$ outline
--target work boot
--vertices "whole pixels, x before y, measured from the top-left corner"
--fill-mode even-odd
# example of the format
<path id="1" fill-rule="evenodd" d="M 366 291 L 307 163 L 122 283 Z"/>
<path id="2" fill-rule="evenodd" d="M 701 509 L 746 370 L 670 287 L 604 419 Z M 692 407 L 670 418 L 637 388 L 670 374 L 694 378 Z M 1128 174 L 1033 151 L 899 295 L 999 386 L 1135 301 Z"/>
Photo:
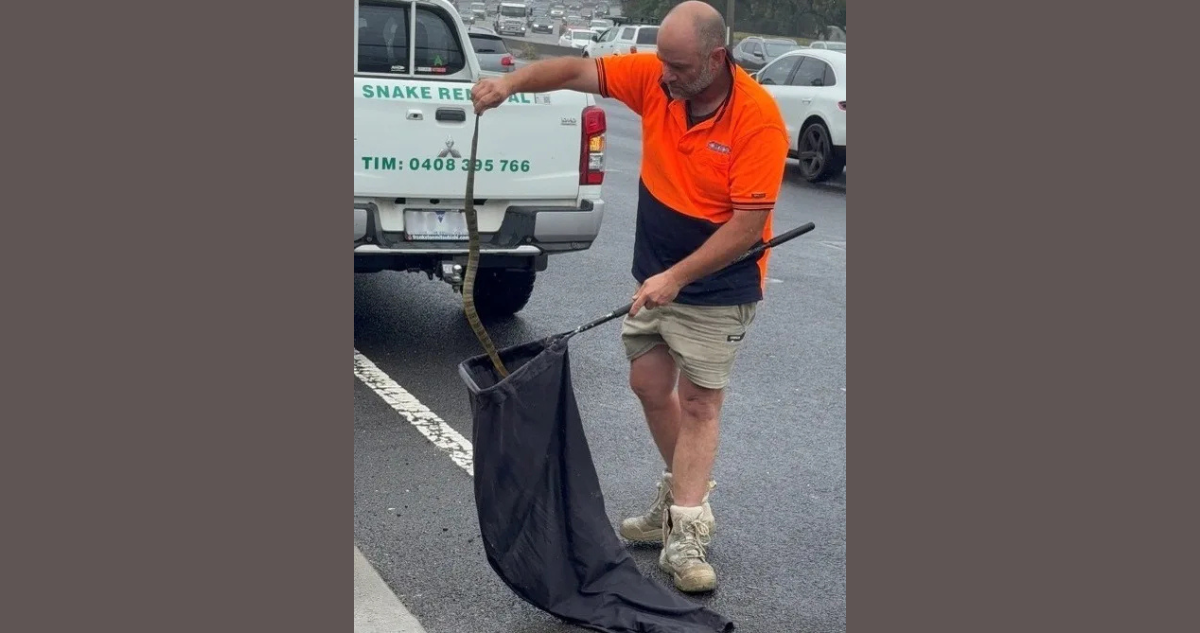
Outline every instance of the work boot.
<path id="1" fill-rule="evenodd" d="M 672 576 L 676 588 L 685 593 L 692 593 L 712 591 L 716 586 L 716 575 L 711 565 L 707 563 L 705 547 L 709 546 L 711 535 L 712 514 L 704 507 L 684 507 L 672 505 L 664 515 L 663 528 L 666 538 L 659 559 L 659 567 Z"/>
<path id="2" fill-rule="evenodd" d="M 673 482 L 672 473 L 664 471 L 658 486 L 658 492 L 653 504 L 649 511 L 644 515 L 625 519 L 621 524 L 619 532 L 625 539 L 633 542 L 663 544 L 663 517 L 665 510 L 673 504 L 673 498 L 671 492 L 671 486 Z M 710 531 L 716 527 L 708 500 L 707 492 L 702 500 L 702 504 L 709 519 L 709 527 Z M 709 491 L 715 488 L 715 481 L 710 480 L 708 486 Z"/>

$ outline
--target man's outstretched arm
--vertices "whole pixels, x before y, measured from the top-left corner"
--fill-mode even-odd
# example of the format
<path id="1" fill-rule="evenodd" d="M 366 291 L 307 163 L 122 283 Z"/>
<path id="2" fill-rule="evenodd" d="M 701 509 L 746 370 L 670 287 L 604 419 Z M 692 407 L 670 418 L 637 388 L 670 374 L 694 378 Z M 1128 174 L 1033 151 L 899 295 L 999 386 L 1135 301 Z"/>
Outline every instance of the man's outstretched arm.
<path id="1" fill-rule="evenodd" d="M 472 88 L 472 99 L 477 114 L 500 105 L 514 93 L 539 93 L 565 89 L 600 95 L 600 84 L 595 60 L 588 58 L 576 58 L 564 57 L 537 61 L 501 77 L 483 79 Z"/>

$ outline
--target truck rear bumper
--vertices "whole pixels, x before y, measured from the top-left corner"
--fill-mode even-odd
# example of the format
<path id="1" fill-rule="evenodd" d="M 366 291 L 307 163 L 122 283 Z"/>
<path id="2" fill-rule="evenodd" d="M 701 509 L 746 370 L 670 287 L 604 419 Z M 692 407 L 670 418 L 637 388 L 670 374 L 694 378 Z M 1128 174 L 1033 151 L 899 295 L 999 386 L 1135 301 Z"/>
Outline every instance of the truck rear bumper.
<path id="1" fill-rule="evenodd" d="M 513 206 L 508 208 L 498 232 L 480 233 L 480 254 L 498 254 L 524 256 L 587 250 L 598 235 L 603 220 L 604 204 L 602 200 L 583 200 L 579 207 L 540 206 Z M 385 231 L 380 229 L 379 212 L 375 204 L 367 202 L 354 204 L 354 243 L 356 255 L 391 254 L 455 255 L 468 253 L 467 241 L 411 241 L 403 231 Z"/>

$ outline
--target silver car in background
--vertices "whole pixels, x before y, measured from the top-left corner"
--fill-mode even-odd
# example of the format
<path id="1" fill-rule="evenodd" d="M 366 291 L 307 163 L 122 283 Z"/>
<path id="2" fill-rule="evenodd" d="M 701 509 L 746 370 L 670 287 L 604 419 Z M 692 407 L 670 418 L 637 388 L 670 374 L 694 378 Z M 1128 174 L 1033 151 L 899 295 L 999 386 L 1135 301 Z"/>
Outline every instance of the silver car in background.
<path id="1" fill-rule="evenodd" d="M 516 67 L 514 58 L 507 48 L 505 41 L 491 29 L 477 26 L 468 27 L 468 35 L 479 62 L 482 71 L 493 73 L 505 73 L 512 72 Z"/>

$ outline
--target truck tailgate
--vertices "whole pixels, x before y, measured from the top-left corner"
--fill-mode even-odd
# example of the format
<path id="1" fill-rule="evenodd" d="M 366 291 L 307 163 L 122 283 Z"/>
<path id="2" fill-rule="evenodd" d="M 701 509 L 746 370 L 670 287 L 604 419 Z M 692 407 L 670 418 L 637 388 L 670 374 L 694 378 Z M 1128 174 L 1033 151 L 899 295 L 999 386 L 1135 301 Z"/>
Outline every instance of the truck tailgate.
<path id="1" fill-rule="evenodd" d="M 462 198 L 475 115 L 470 100 L 470 82 L 355 77 L 355 152 L 354 191 L 356 196 L 434 198 Z M 567 90 L 541 94 L 517 94 L 498 108 L 486 112 L 480 125 L 475 191 L 477 198 L 529 200 L 546 199 L 576 199 L 580 190 L 581 115 L 588 102 L 585 95 Z"/>

